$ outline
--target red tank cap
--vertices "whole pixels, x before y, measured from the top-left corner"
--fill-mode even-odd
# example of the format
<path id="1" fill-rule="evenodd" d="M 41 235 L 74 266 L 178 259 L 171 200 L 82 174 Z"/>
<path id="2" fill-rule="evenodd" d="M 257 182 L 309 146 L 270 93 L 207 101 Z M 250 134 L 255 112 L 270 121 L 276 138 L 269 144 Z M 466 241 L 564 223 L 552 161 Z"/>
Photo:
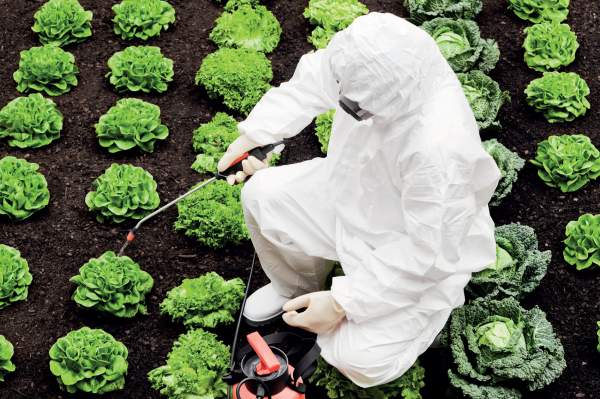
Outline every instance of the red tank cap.
<path id="1" fill-rule="evenodd" d="M 247 336 L 248 341 L 259 357 L 261 361 L 256 368 L 256 373 L 259 375 L 265 375 L 270 374 L 280 369 L 280 365 L 278 360 L 262 337 L 257 331 L 248 335 Z"/>

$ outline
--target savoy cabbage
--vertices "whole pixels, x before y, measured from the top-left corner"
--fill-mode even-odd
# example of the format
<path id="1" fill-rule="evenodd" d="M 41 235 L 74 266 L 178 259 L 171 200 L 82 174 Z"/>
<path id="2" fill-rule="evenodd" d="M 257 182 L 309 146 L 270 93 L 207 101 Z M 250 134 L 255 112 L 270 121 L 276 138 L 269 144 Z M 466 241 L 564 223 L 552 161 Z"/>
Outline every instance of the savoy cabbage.
<path id="1" fill-rule="evenodd" d="M 495 139 L 493 139 L 482 142 L 484 148 L 492 157 L 496 163 L 501 173 L 501 177 L 489 203 L 490 206 L 496 206 L 500 205 L 502 201 L 512 190 L 512 186 L 517 180 L 519 171 L 524 167 L 525 161 L 519 157 L 517 153 L 511 151 Z"/>
<path id="2" fill-rule="evenodd" d="M 511 99 L 508 91 L 502 92 L 497 82 L 496 82 L 479 70 L 474 70 L 467 73 L 458 73 L 457 76 L 460 82 L 466 97 L 472 110 L 478 125 L 480 133 L 495 131 L 501 129 L 500 122 L 496 120 L 500 108 L 504 103 L 511 104 Z"/>
<path id="3" fill-rule="evenodd" d="M 405 0 L 404 5 L 409 11 L 410 16 L 407 20 L 416 25 L 420 25 L 425 22 L 439 17 L 470 20 L 474 19 L 482 9 L 483 5 L 480 0 Z"/>

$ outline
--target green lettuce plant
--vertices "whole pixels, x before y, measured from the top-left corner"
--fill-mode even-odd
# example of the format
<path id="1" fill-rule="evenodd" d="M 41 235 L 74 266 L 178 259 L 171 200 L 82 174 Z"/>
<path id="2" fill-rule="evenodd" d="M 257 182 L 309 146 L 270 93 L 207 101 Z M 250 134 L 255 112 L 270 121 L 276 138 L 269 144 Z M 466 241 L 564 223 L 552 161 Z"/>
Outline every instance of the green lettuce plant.
<path id="1" fill-rule="evenodd" d="M 316 386 L 323 386 L 327 391 L 329 398 L 359 399 L 362 398 L 383 399 L 394 398 L 421 399 L 420 390 L 425 384 L 423 381 L 425 372 L 425 369 L 419 365 L 418 359 L 402 376 L 388 383 L 367 388 L 363 388 L 357 385 L 346 377 L 334 367 L 329 364 L 320 356 L 318 357 L 316 370 L 309 380 L 310 383 L 316 383 Z"/>
<path id="2" fill-rule="evenodd" d="M 192 144 L 195 151 L 200 153 L 190 168 L 200 173 L 208 173 L 215 174 L 217 171 L 217 165 L 219 161 L 225 153 L 228 147 L 240 134 L 237 127 L 238 123 L 234 118 L 224 113 L 218 112 L 210 122 L 205 124 L 201 124 L 199 128 L 193 132 Z M 273 154 L 268 166 L 273 166 L 281 159 L 281 154 Z"/>
<path id="3" fill-rule="evenodd" d="M 410 16 L 407 20 L 416 25 L 420 25 L 425 22 L 439 17 L 456 19 L 473 20 L 482 9 L 483 5 L 480 0 L 405 0 L 404 5 L 409 11 Z"/>
<path id="4" fill-rule="evenodd" d="M 224 8 L 224 11 L 229 11 L 229 12 L 233 11 L 239 7 L 246 5 L 248 5 L 254 7 L 258 6 L 259 2 L 259 0 L 228 0 Z M 219 1 L 223 1 L 221 0 L 216 0 Z"/>
<path id="5" fill-rule="evenodd" d="M 154 90 L 161 93 L 167 90 L 169 82 L 173 81 L 173 61 L 167 58 L 162 54 L 159 47 L 151 46 L 130 46 L 123 51 L 115 53 L 108 61 L 108 65 L 112 70 L 105 76 L 110 78 L 110 83 L 114 85 L 117 92 L 123 92 L 128 90 L 133 92 L 142 91 L 148 93 Z"/>
<path id="6" fill-rule="evenodd" d="M 263 6 L 257 6 L 254 8 L 248 5 L 242 5 L 232 12 L 224 12 L 216 21 L 216 26 L 212 31 L 209 37 L 212 40 L 220 47 L 235 48 L 242 48 L 267 53 L 272 52 L 278 45 L 281 33 L 281 28 L 279 23 L 275 16 Z"/>
<path id="7" fill-rule="evenodd" d="M 524 31 L 527 35 L 524 41 L 523 46 L 525 50 L 524 60 L 530 68 L 540 72 L 546 72 L 557 69 L 570 64 L 575 60 L 575 54 L 579 46 L 576 35 L 571 30 L 568 24 L 561 24 L 555 20 L 550 22 L 545 22 L 528 27 Z"/>
<path id="8" fill-rule="evenodd" d="M 26 299 L 28 294 L 28 287 L 32 281 L 32 276 L 29 270 L 27 261 L 20 256 L 20 252 L 16 249 L 2 244 L 0 244 L 0 310 L 18 301 Z M 1 360 L 0 362 L 0 372 L 1 370 Z"/>
<path id="9" fill-rule="evenodd" d="M 227 397 L 227 384 L 220 379 L 227 373 L 230 357 L 230 348 L 217 339 L 217 335 L 198 328 L 179 336 L 179 340 L 174 343 L 172 351 L 168 354 L 167 365 L 160 367 L 149 372 L 148 377 L 154 389 L 158 390 L 170 399 L 215 399 Z"/>
<path id="10" fill-rule="evenodd" d="M 17 90 L 22 93 L 27 93 L 33 91 L 44 92 L 48 95 L 53 96 L 57 96 L 65 93 L 78 84 L 76 76 L 79 72 L 78 68 L 74 64 L 74 56 L 70 53 L 66 52 L 60 48 L 49 45 L 45 45 L 41 47 L 33 47 L 20 53 L 19 69 L 13 73 L 13 78 L 18 83 Z"/>
<path id="11" fill-rule="evenodd" d="M 35 13 L 34 17 L 36 21 L 31 29 L 39 35 L 39 39 L 42 44 L 49 44 L 53 46 L 62 47 L 68 44 L 81 42 L 92 35 L 91 22 L 94 13 L 84 10 L 77 0 L 51 0 L 46 3 Z"/>
<path id="12" fill-rule="evenodd" d="M 570 221 L 566 227 L 566 233 L 567 239 L 563 241 L 566 245 L 563 254 L 565 260 L 570 264 L 576 266 L 577 270 L 590 269 L 596 269 L 600 264 L 600 215 L 584 214 L 576 221 Z"/>
<path id="13" fill-rule="evenodd" d="M 365 5 L 356 0 L 310 0 L 309 5 L 305 10 L 304 14 L 305 18 L 309 19 L 311 24 L 318 25 L 308 39 L 309 43 L 313 44 L 319 49 L 325 48 L 335 33 L 348 27 L 356 18 L 369 12 Z"/>
<path id="14" fill-rule="evenodd" d="M 231 186 L 222 180 L 218 180 L 178 202 L 178 218 L 174 225 L 175 233 L 185 232 L 185 235 L 212 249 L 220 249 L 229 244 L 239 245 L 250 238 L 246 226 L 241 203 L 241 190 L 244 184 L 238 184 Z"/>
<path id="15" fill-rule="evenodd" d="M 171 316 L 173 321 L 182 323 L 188 328 L 214 328 L 219 322 L 228 325 L 235 321 L 233 315 L 239 310 L 245 289 L 243 281 L 239 278 L 226 281 L 214 271 L 194 279 L 184 279 L 181 285 L 174 288 L 168 292 L 166 297 L 160 306 L 161 314 Z"/>
<path id="16" fill-rule="evenodd" d="M 4 336 L 0 335 L 0 382 L 4 382 L 4 377 L 10 372 L 15 371 L 15 366 L 10 360 L 14 353 L 14 347 Z"/>
<path id="17" fill-rule="evenodd" d="M 167 30 L 170 24 L 175 23 L 175 10 L 168 2 L 159 0 L 125 0 L 118 4 L 114 5 L 112 9 L 116 14 L 113 20 L 115 34 L 120 35 L 122 39 L 129 40 L 136 38 L 146 40 L 150 37 L 159 36 L 162 29 Z"/>
<path id="18" fill-rule="evenodd" d="M 123 389 L 125 382 L 124 376 L 127 372 L 128 366 L 127 360 L 128 352 L 126 346 L 115 340 L 113 336 L 100 329 L 92 329 L 85 327 L 78 330 L 73 331 L 58 340 L 49 351 L 50 359 L 50 370 L 57 378 L 61 390 L 71 393 L 86 392 L 101 394 Z"/>
<path id="19" fill-rule="evenodd" d="M 55 108 L 56 104 L 50 99 L 46 99 L 39 93 L 34 93 L 26 97 L 18 97 L 7 104 L 0 112 L 0 138 L 6 138 L 10 146 L 22 148 L 38 148 L 49 144 L 54 140 L 59 138 L 63 125 L 63 115 Z"/>
<path id="20" fill-rule="evenodd" d="M 151 174 L 138 167 L 130 165 L 122 165 L 112 164 L 105 172 L 92 183 L 96 191 L 91 191 L 86 195 L 85 202 L 92 212 L 96 213 L 97 220 L 102 223 L 120 223 L 128 219 L 140 220 L 154 211 L 160 203 L 159 195 L 156 191 L 157 185 Z"/>
<path id="21" fill-rule="evenodd" d="M 498 45 L 494 40 L 490 39 L 485 40 L 480 37 L 480 33 L 478 25 L 473 21 L 460 19 L 456 20 L 449 18 L 436 18 L 421 25 L 421 28 L 433 37 L 439 48 L 442 54 L 455 72 L 467 72 L 473 70 L 479 70 L 485 74 L 487 74 L 495 67 L 500 55 Z"/>
<path id="22" fill-rule="evenodd" d="M 539 252 L 536 234 L 532 228 L 515 223 L 495 228 L 496 254 L 495 262 L 482 271 L 473 273 L 470 282 L 464 289 L 474 298 L 485 301 L 502 299 L 512 297 L 520 301 L 528 293 L 536 288 L 547 272 L 547 267 L 551 260 L 551 251 Z"/>
<path id="23" fill-rule="evenodd" d="M 509 150 L 495 139 L 491 139 L 483 142 L 482 144 L 484 148 L 493 158 L 501 172 L 500 180 L 495 190 L 489 203 L 490 206 L 496 206 L 500 205 L 503 199 L 512 191 L 512 187 L 518 178 L 518 172 L 524 167 L 525 161 L 518 156 L 518 154 Z"/>
<path id="24" fill-rule="evenodd" d="M 513 9 L 516 15 L 523 20 L 528 20 L 534 23 L 539 23 L 543 21 L 550 21 L 554 20 L 561 22 L 566 19 L 569 11 L 568 8 L 570 0 L 508 0 L 509 5 L 508 9 Z"/>
<path id="25" fill-rule="evenodd" d="M 326 154 L 328 150 L 328 144 L 330 139 L 332 126 L 335 113 L 335 109 L 332 109 L 316 117 L 316 134 L 322 146 L 321 151 Z"/>
<path id="26" fill-rule="evenodd" d="M 448 396 L 477 399 L 490 398 L 520 398 L 523 391 L 533 391 L 544 388 L 558 378 L 566 367 L 563 346 L 554 333 L 552 325 L 547 321 L 545 313 L 537 307 L 530 310 L 524 310 L 514 298 L 508 298 L 501 301 L 473 301 L 453 311 L 448 322 L 442 331 L 441 341 L 443 346 L 449 348 L 453 363 L 448 373 L 451 387 Z"/>
<path id="27" fill-rule="evenodd" d="M 153 153 L 156 140 L 163 140 L 168 136 L 169 132 L 168 128 L 161 124 L 160 113 L 160 108 L 153 104 L 145 102 L 139 99 L 130 98 L 132 99 L 122 99 L 104 115 L 100 117 L 99 123 L 94 125 L 99 139 L 100 145 L 106 148 L 112 153 L 128 150 L 137 147 L 143 151 Z"/>
<path id="28" fill-rule="evenodd" d="M 222 98 L 225 105 L 232 109 L 247 115 L 267 91 L 272 87 L 270 83 L 273 77 L 271 63 L 263 53 L 241 48 L 239 49 L 222 48 L 214 53 L 208 55 L 204 60 L 196 76 L 196 84 L 202 84 L 206 89 L 210 99 Z"/>
<path id="29" fill-rule="evenodd" d="M 132 259 L 126 256 L 117 257 L 112 251 L 108 251 L 97 259 L 93 258 L 79 269 L 79 275 L 73 277 L 69 280 L 76 284 L 77 288 L 71 298 L 81 308 L 95 311 L 104 316 L 114 315 L 118 317 L 133 318 L 137 313 L 146 314 L 147 310 L 145 303 L 145 297 L 152 289 L 154 282 L 151 276 L 140 268 Z"/>
<path id="30" fill-rule="evenodd" d="M 600 153 L 591 142 L 589 137 L 582 135 L 565 135 L 561 136 L 551 136 L 545 141 L 538 144 L 537 154 L 535 159 L 530 161 L 538 167 L 538 174 L 545 182 L 548 186 L 560 188 L 562 192 L 572 192 L 577 190 L 587 184 L 590 180 L 595 179 L 600 175 Z"/>
<path id="31" fill-rule="evenodd" d="M 598 328 L 599 328 L 597 333 L 598 337 L 598 344 L 597 349 L 600 353 L 600 321 L 597 322 Z"/>
<path id="32" fill-rule="evenodd" d="M 26 219 L 35 212 L 44 208 L 49 203 L 50 195 L 45 177 L 41 174 L 37 172 L 39 165 L 34 163 L 28 163 L 27 161 L 10 156 L 6 156 L 0 160 L 0 215 L 10 221 L 20 221 Z"/>
<path id="33" fill-rule="evenodd" d="M 474 115 L 478 125 L 480 133 L 501 130 L 500 122 L 496 120 L 500 108 L 504 103 L 511 104 L 511 99 L 508 91 L 502 92 L 497 82 L 496 82 L 479 70 L 475 70 L 464 74 L 459 72 L 457 75 Z"/>
<path id="34" fill-rule="evenodd" d="M 586 114 L 587 109 L 590 109 L 590 102 L 584 97 L 591 93 L 586 82 L 575 73 L 555 72 L 545 72 L 542 78 L 533 80 L 525 90 L 525 94 L 527 94 L 527 103 L 535 108 L 535 112 L 540 112 L 551 123 L 557 122 L 572 121 L 577 117 Z"/>

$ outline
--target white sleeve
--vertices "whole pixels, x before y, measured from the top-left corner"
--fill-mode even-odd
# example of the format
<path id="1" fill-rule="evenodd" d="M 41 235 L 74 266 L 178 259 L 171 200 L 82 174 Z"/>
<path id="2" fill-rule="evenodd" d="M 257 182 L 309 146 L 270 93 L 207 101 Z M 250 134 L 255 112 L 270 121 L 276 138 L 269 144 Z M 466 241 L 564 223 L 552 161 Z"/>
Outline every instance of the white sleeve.
<path id="1" fill-rule="evenodd" d="M 419 165 L 401 179 L 400 189 L 402 193 L 401 207 L 406 223 L 407 236 L 377 248 L 365 257 L 351 276 L 333 278 L 332 296 L 345 310 L 348 318 L 359 323 L 372 318 L 381 316 L 425 302 L 433 305 L 431 310 L 452 308 L 454 301 L 464 288 L 456 286 L 457 277 L 466 282 L 470 275 L 465 279 L 463 275 L 482 269 L 493 262 L 488 253 L 496 254 L 494 249 L 481 251 L 484 255 L 475 257 L 477 262 L 471 263 L 461 258 L 461 247 L 476 217 L 487 212 L 487 204 L 498 182 L 500 174 L 495 162 L 485 151 L 474 149 L 468 162 L 456 162 L 453 167 L 443 171 L 435 164 Z M 489 237 L 469 237 L 469 243 L 476 242 L 489 244 Z M 474 245 L 468 244 L 470 252 Z M 491 233 L 493 245 L 493 227 Z"/>
<path id="2" fill-rule="evenodd" d="M 339 97 L 339 85 L 334 78 L 330 69 L 329 62 L 330 52 L 325 48 L 314 53 L 302 56 L 290 81 L 268 91 L 257 104 L 251 112 L 246 120 L 238 125 L 238 130 L 252 140 L 264 145 L 285 139 L 296 135 L 309 124 L 318 115 L 336 107 Z"/>

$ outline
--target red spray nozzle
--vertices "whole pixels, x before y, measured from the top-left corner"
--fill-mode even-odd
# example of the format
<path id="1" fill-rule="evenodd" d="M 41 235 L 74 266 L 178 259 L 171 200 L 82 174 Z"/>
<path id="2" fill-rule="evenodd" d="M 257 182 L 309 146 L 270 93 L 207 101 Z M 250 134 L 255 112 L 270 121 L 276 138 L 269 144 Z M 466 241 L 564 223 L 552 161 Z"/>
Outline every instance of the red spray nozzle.
<path id="1" fill-rule="evenodd" d="M 127 237 L 127 241 L 129 242 L 133 240 L 135 237 L 135 235 L 130 232 Z"/>

